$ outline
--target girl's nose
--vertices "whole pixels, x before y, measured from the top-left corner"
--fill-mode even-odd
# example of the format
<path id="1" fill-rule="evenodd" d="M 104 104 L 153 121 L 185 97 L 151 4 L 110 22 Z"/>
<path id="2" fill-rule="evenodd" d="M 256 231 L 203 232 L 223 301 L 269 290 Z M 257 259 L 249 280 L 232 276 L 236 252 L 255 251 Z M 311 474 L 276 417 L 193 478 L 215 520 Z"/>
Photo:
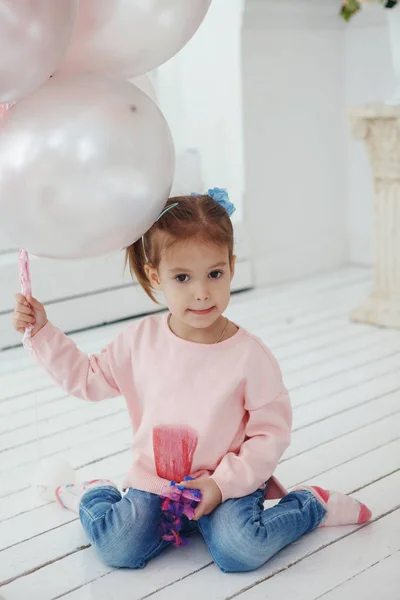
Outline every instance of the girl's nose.
<path id="1" fill-rule="evenodd" d="M 197 301 L 205 301 L 209 299 L 209 293 L 208 289 L 204 286 L 199 286 L 196 290 L 196 297 Z"/>

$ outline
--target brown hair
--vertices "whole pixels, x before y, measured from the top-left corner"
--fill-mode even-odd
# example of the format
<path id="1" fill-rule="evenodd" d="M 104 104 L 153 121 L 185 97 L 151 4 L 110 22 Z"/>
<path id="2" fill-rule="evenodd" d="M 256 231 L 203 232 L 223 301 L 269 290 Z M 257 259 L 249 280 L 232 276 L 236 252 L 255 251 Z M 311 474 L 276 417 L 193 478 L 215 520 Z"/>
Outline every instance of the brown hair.
<path id="1" fill-rule="evenodd" d="M 232 264 L 234 249 L 234 239 L 232 222 L 226 210 L 207 194 L 197 196 L 183 196 L 170 198 L 164 208 L 176 203 L 177 205 L 166 212 L 150 229 L 144 236 L 126 249 L 126 263 L 129 267 L 133 278 L 135 277 L 148 296 L 155 302 L 157 302 L 145 270 L 146 263 L 157 269 L 160 263 L 162 251 L 177 241 L 185 241 L 193 239 L 219 246 L 227 246 L 229 254 L 229 260 Z"/>

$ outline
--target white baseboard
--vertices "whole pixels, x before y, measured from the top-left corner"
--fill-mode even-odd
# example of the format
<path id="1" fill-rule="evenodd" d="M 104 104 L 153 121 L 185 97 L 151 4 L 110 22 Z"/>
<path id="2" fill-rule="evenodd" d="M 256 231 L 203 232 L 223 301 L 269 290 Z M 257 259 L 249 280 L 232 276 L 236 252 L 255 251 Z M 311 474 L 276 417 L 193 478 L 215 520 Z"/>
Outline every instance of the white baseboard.
<path id="1" fill-rule="evenodd" d="M 308 247 L 299 249 L 289 246 L 284 250 L 272 251 L 267 254 L 253 258 L 254 283 L 256 287 L 261 287 L 266 285 L 285 282 L 316 274 L 325 271 L 333 270 L 348 264 L 348 248 L 345 240 L 332 239 L 326 242 L 321 241 L 319 244 L 313 244 Z"/>

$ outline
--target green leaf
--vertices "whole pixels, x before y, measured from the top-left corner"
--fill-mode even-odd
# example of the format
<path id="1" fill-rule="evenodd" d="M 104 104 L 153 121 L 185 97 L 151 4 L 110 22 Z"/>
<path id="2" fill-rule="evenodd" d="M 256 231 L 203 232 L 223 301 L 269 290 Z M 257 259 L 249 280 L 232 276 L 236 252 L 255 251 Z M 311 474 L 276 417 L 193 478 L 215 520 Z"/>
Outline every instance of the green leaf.
<path id="1" fill-rule="evenodd" d="M 342 6 L 340 13 L 343 18 L 347 21 L 351 21 L 349 20 L 361 9 L 361 5 L 359 1 L 357 0 L 349 0 L 346 4 Z"/>

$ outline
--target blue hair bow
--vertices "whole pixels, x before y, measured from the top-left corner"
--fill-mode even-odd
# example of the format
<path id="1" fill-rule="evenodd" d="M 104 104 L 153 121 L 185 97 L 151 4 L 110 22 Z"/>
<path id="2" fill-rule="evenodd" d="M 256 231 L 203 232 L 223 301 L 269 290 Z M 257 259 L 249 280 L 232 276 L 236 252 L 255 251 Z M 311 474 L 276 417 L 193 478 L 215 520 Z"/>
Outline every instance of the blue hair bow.
<path id="1" fill-rule="evenodd" d="M 213 199 L 221 206 L 225 209 L 229 216 L 232 216 L 236 209 L 233 203 L 230 201 L 228 193 L 226 189 L 216 187 L 208 190 L 207 194 Z M 192 192 L 191 196 L 198 196 L 201 194 L 193 193 Z"/>

